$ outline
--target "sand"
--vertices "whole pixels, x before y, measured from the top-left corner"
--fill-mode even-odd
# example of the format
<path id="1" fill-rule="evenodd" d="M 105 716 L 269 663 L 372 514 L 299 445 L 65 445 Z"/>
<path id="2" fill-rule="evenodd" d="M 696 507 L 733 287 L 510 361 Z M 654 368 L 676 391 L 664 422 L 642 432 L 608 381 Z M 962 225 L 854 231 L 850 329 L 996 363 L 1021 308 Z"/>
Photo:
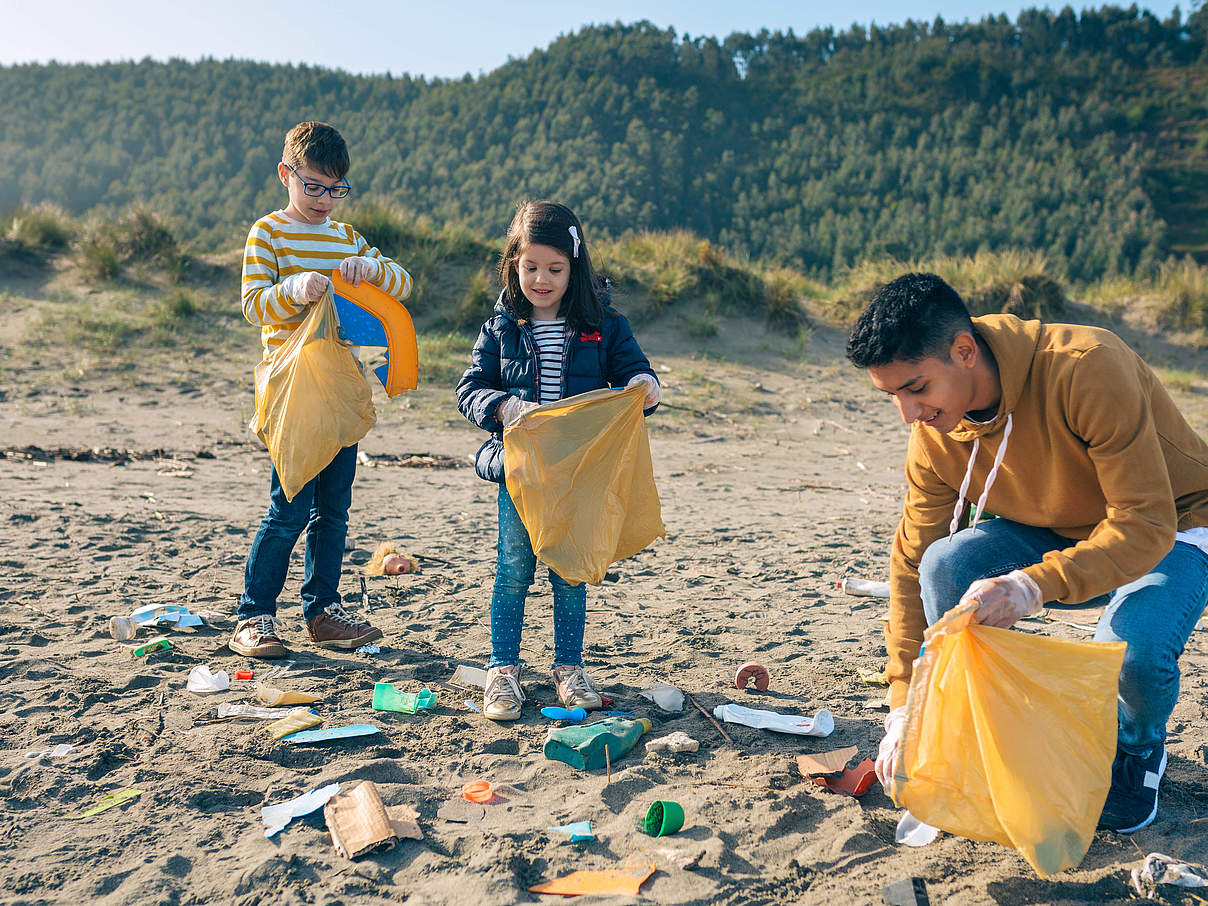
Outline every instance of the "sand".
<path id="1" fill-rule="evenodd" d="M 858 674 L 883 665 L 882 600 L 844 595 L 835 584 L 847 575 L 884 580 L 902 489 L 901 464 L 907 434 L 891 404 L 841 362 L 841 334 L 820 328 L 806 344 L 764 367 L 693 359 L 666 334 L 646 341 L 673 403 L 703 373 L 727 400 L 704 417 L 668 408 L 650 420 L 652 447 L 668 537 L 621 564 L 589 597 L 586 662 L 618 707 L 651 717 L 655 736 L 682 729 L 701 743 L 693 754 L 649 755 L 640 747 L 604 771 L 582 772 L 544 758 L 542 705 L 555 703 L 548 672 L 552 643 L 549 585 L 541 578 L 530 599 L 524 644 L 529 702 L 516 724 L 492 724 L 462 704 L 479 698 L 446 685 L 456 665 L 484 662 L 495 526 L 494 491 L 467 464 L 482 435 L 461 419 L 446 388 L 428 388 L 393 402 L 378 394 L 379 422 L 362 447 L 341 590 L 350 606 L 360 608 L 359 566 L 382 539 L 428 557 L 419 575 L 368 580 L 370 618 L 386 632 L 379 655 L 333 654 L 307 644 L 298 606 L 300 547 L 279 609 L 294 665 L 283 685 L 321 695 L 326 726 L 374 722 L 380 735 L 310 746 L 272 742 L 260 722 L 215 720 L 219 703 L 251 701 L 251 683 L 236 680 L 230 692 L 199 696 L 184 688 L 191 667 L 266 669 L 225 647 L 248 547 L 267 500 L 268 459 L 242 427 L 250 411 L 254 338 L 243 359 L 197 362 L 142 386 L 111 377 L 58 378 L 9 372 L 1 397 L 6 455 L 0 462 L 0 903 L 506 903 L 543 901 L 527 888 L 576 869 L 604 869 L 643 855 L 658 865 L 637 899 L 666 904 L 877 903 L 884 884 L 909 876 L 924 877 L 933 903 L 1103 903 L 1129 900 L 1128 870 L 1154 850 L 1207 861 L 1208 792 L 1204 632 L 1195 632 L 1183 661 L 1183 694 L 1170 725 L 1170 762 L 1157 823 L 1131 837 L 1100 833 L 1079 868 L 1042 882 L 1013 850 L 946 835 L 922 850 L 894 845 L 898 812 L 877 785 L 859 801 L 824 790 L 796 774 L 795 755 L 855 744 L 862 757 L 876 755 L 885 688 L 862 683 Z M 351 862 L 336 854 L 319 811 L 265 840 L 259 809 L 330 783 L 373 779 L 386 804 L 414 806 L 425 838 Z M 831 709 L 837 729 L 825 740 L 729 726 L 730 744 L 693 708 L 666 714 L 637 695 L 641 685 L 674 682 L 708 710 L 726 701 L 800 713 Z M 139 659 L 107 633 L 108 618 L 148 603 L 178 603 L 228 616 L 213 628 L 168 632 L 176 647 Z M 441 694 L 435 710 L 413 716 L 372 711 L 371 686 L 384 680 Z M 500 792 L 480 820 L 458 823 L 437 815 L 464 783 L 488 778 Z M 653 799 L 676 799 L 687 813 L 683 832 L 657 841 L 637 832 L 634 823 Z M 768 667 L 772 687 L 764 694 L 733 689 L 734 670 L 751 659 Z M 66 817 L 128 786 L 144 790 L 139 798 L 86 820 Z M 546 827 L 590 819 L 597 839 L 572 846 Z M 21 451 L 26 446 L 100 451 L 88 461 Z M 1089 638 L 1084 628 L 1051 621 L 1030 628 L 1066 638 Z M 426 453 L 449 467 L 407 467 L 388 459 Z M 65 758 L 24 758 L 60 742 L 76 746 Z M 1050 617 L 1092 625 L 1096 612 L 1073 608 Z M 1192 386 L 1179 400 L 1203 408 Z"/>

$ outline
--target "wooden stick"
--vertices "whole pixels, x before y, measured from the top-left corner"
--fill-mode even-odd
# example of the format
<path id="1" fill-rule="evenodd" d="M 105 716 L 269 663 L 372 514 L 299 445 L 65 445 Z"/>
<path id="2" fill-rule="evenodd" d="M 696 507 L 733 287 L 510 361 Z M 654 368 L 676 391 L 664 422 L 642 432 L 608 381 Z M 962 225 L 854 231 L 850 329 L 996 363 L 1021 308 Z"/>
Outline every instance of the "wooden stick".
<path id="1" fill-rule="evenodd" d="M 694 707 L 708 719 L 728 743 L 733 744 L 733 741 L 713 716 L 703 709 L 690 694 L 686 694 L 688 699 Z"/>
<path id="2" fill-rule="evenodd" d="M 440 563 L 445 565 L 454 566 L 455 564 L 448 560 L 428 555 L 415 553 L 411 555 L 417 559 Z"/>
<path id="3" fill-rule="evenodd" d="M 606 761 L 606 786 L 611 785 L 611 778 L 610 755 L 607 744 L 605 744 L 604 749 Z"/>

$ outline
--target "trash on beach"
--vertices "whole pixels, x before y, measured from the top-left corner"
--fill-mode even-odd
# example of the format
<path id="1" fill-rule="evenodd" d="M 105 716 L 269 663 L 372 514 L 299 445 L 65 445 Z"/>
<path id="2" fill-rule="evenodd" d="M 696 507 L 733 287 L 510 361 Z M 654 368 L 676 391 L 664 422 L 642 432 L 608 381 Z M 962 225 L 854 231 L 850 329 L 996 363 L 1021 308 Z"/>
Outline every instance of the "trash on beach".
<path id="1" fill-rule="evenodd" d="M 102 797 L 94 806 L 80 813 L 66 816 L 70 818 L 88 818 L 140 796 L 145 791 L 135 788 L 127 788 Z"/>
<path id="2" fill-rule="evenodd" d="M 400 575 L 420 572 L 420 567 L 418 560 L 413 556 L 403 552 L 392 542 L 384 541 L 379 544 L 364 567 L 363 572 L 365 576 Z"/>
<path id="3" fill-rule="evenodd" d="M 552 706 L 541 708 L 540 713 L 549 719 L 576 723 L 580 722 L 586 718 L 587 714 L 586 710 L 582 708 L 567 709 L 562 707 Z"/>
<path id="4" fill-rule="evenodd" d="M 653 702 L 662 709 L 669 712 L 679 712 L 683 710 L 684 702 L 684 695 L 682 691 L 673 685 L 662 683 L 654 683 L 639 690 L 639 695 Z"/>
<path id="5" fill-rule="evenodd" d="M 646 752 L 666 752 L 670 753 L 693 752 L 699 750 L 699 742 L 681 731 L 676 731 L 665 736 L 645 742 Z"/>
<path id="6" fill-rule="evenodd" d="M 579 769 L 594 770 L 606 767 L 632 749 L 642 735 L 652 729 L 652 723 L 647 719 L 608 718 L 589 725 L 576 725 L 549 729 L 542 753 L 549 759 L 560 761 Z"/>
<path id="7" fill-rule="evenodd" d="M 734 685 L 737 689 L 745 689 L 748 684 L 753 684 L 756 689 L 761 692 L 767 691 L 770 684 L 770 676 L 766 668 L 755 662 L 749 662 L 742 665 L 735 674 Z"/>
<path id="8" fill-rule="evenodd" d="M 489 802 L 494 796 L 494 791 L 492 786 L 489 781 L 482 780 L 467 783 L 462 787 L 461 794 L 465 800 L 476 803 L 482 803 Z"/>
<path id="9" fill-rule="evenodd" d="M 381 653 L 381 647 L 375 643 L 371 643 L 358 647 L 355 651 L 356 654 L 365 655 L 373 655 Z"/>
<path id="10" fill-rule="evenodd" d="M 338 853 L 348 859 L 355 859 L 370 852 L 392 848 L 402 839 L 423 840 L 423 834 L 418 824 L 418 814 L 412 807 L 404 805 L 387 808 L 383 803 L 374 783 L 367 780 L 330 798 L 324 806 L 324 816 L 334 845 Z"/>
<path id="11" fill-rule="evenodd" d="M 644 816 L 638 822 L 638 829 L 647 835 L 657 837 L 675 834 L 684 826 L 684 814 L 682 806 L 676 802 L 668 800 L 655 800 L 648 808 Z"/>
<path id="12" fill-rule="evenodd" d="M 392 683 L 375 683 L 372 698 L 372 707 L 377 710 L 413 714 L 420 710 L 429 709 L 435 706 L 438 697 L 436 693 L 425 688 L 418 693 L 401 692 Z"/>
<path id="13" fill-rule="evenodd" d="M 208 665 L 198 665 L 191 670 L 188 676 L 187 687 L 188 691 L 201 694 L 225 691 L 230 688 L 230 678 L 226 671 L 221 671 L 213 673 Z"/>
<path id="14" fill-rule="evenodd" d="M 221 719 L 236 718 L 271 720 L 275 721 L 301 713 L 305 713 L 309 710 L 304 705 L 288 709 L 275 709 L 245 704 L 227 703 L 221 703 L 218 708 L 217 718 Z"/>
<path id="15" fill-rule="evenodd" d="M 449 822 L 466 824 L 480 821 L 485 818 L 486 811 L 483 806 L 469 802 L 459 798 L 446 801 L 437 810 L 436 817 Z"/>
<path id="16" fill-rule="evenodd" d="M 849 577 L 842 580 L 838 585 L 844 593 L 856 596 L 868 596 L 886 598 L 890 597 L 890 587 L 888 582 L 862 579 L 862 578 Z"/>
<path id="17" fill-rule="evenodd" d="M 857 754 L 858 746 L 850 746 L 821 753 L 810 753 L 799 755 L 797 761 L 799 772 L 805 777 L 811 777 L 815 775 L 835 774 L 844 770 L 851 758 Z"/>
<path id="18" fill-rule="evenodd" d="M 129 616 L 130 620 L 139 627 L 147 627 L 165 625 L 181 628 L 194 628 L 204 625 L 203 617 L 191 613 L 188 608 L 182 605 L 159 605 L 151 604 L 135 610 Z"/>
<path id="19" fill-rule="evenodd" d="M 475 705 L 472 701 L 467 699 L 463 701 L 463 704 L 470 710 L 476 713 L 481 713 L 481 709 Z"/>
<path id="20" fill-rule="evenodd" d="M 829 736 L 834 731 L 834 721 L 831 712 L 826 709 L 819 709 L 812 718 L 798 715 L 783 714 L 768 710 L 753 709 L 731 703 L 715 707 L 713 713 L 714 717 L 726 722 L 739 724 L 758 729 L 767 729 L 777 732 L 799 735 L 823 737 Z"/>
<path id="21" fill-rule="evenodd" d="M 895 842 L 901 844 L 912 847 L 920 847 L 928 845 L 935 840 L 939 833 L 939 829 L 920 821 L 907 810 L 902 815 L 895 830 Z"/>
<path id="22" fill-rule="evenodd" d="M 321 697 L 301 692 L 283 690 L 266 685 L 263 681 L 256 686 L 256 695 L 259 700 L 270 707 L 276 707 L 286 705 L 312 704 L 321 701 Z"/>
<path id="23" fill-rule="evenodd" d="M 884 668 L 865 668 L 857 670 L 857 677 L 860 682 L 867 685 L 888 686 L 888 680 L 885 675 Z"/>
<path id="24" fill-rule="evenodd" d="M 236 680 L 252 680 L 254 675 L 253 671 L 244 669 L 236 670 L 235 677 Z"/>
<path id="25" fill-rule="evenodd" d="M 1015 848 L 1042 878 L 1079 865 L 1090 846 L 1110 783 L 1117 742 L 1118 679 L 1125 648 L 1124 642 L 1073 641 L 972 623 L 976 602 L 955 608 L 924 632 L 924 649 L 914 664 L 900 748 L 887 789 L 897 806 L 908 809 L 919 820 L 954 834 Z"/>
<path id="26" fill-rule="evenodd" d="M 853 768 L 845 768 L 840 775 L 836 777 L 831 775 L 810 776 L 814 782 L 835 792 L 852 796 L 857 798 L 864 795 L 876 781 L 875 767 L 872 759 L 866 758 Z"/>
<path id="27" fill-rule="evenodd" d="M 174 647 L 171 641 L 164 636 L 160 636 L 132 649 L 132 656 L 141 657 L 157 650 L 168 650 Z"/>
<path id="28" fill-rule="evenodd" d="M 580 821 L 561 826 L 550 826 L 546 829 L 551 832 L 564 834 L 568 837 L 569 841 L 573 843 L 589 841 L 596 839 L 591 829 L 591 825 L 590 821 Z"/>
<path id="29" fill-rule="evenodd" d="M 929 900 L 923 878 L 912 877 L 914 878 L 904 878 L 882 887 L 882 898 L 885 906 L 929 906 Z"/>
<path id="30" fill-rule="evenodd" d="M 306 730 L 281 737 L 281 741 L 292 744 L 301 743 L 321 742 L 376 734 L 381 732 L 377 726 L 365 724 L 353 725 L 312 730 Z"/>
<path id="31" fill-rule="evenodd" d="M 115 616 L 110 618 L 108 625 L 109 632 L 111 637 L 119 641 L 128 641 L 134 638 L 138 628 L 128 616 Z"/>
<path id="32" fill-rule="evenodd" d="M 1146 855 L 1143 864 L 1131 870 L 1132 885 L 1140 896 L 1157 900 L 1157 886 L 1163 884 L 1186 888 L 1198 888 L 1208 886 L 1208 870 L 1203 864 L 1180 862 L 1172 857 L 1161 853 L 1154 852 Z"/>
<path id="33" fill-rule="evenodd" d="M 294 818 L 305 816 L 324 806 L 340 789 L 340 783 L 333 783 L 319 789 L 313 790 L 288 801 L 274 805 L 261 806 L 261 816 L 265 826 L 264 836 L 269 839 L 286 827 Z"/>
<path id="34" fill-rule="evenodd" d="M 46 757 L 55 758 L 62 757 L 66 755 L 76 747 L 72 744 L 61 743 L 50 749 L 38 750 L 33 750 L 26 752 L 24 757 L 29 758 L 37 758 Z"/>
<path id="35" fill-rule="evenodd" d="M 529 892 L 553 894 L 568 896 L 596 894 L 601 895 L 619 895 L 638 896 L 641 885 L 655 872 L 656 865 L 652 862 L 626 866 L 621 869 L 590 871 L 575 871 L 568 875 L 530 887 Z"/>
<path id="36" fill-rule="evenodd" d="M 279 740 L 289 735 L 317 726 L 322 723 L 322 718 L 310 710 L 303 710 L 291 714 L 269 725 L 267 729 L 272 739 Z"/>
<path id="37" fill-rule="evenodd" d="M 486 670 L 467 665 L 458 665 L 449 681 L 451 685 L 467 688 L 485 689 L 486 679 Z"/>

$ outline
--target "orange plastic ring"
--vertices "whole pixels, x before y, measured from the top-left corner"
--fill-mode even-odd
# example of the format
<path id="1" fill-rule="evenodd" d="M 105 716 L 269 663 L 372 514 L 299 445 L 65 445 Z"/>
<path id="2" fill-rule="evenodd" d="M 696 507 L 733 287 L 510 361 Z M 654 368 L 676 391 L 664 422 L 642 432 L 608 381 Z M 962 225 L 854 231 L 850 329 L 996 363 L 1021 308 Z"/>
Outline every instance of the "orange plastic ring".
<path id="1" fill-rule="evenodd" d="M 462 795 L 466 800 L 477 803 L 482 803 L 490 801 L 493 797 L 493 790 L 489 781 L 474 781 L 464 785 L 462 789 Z"/>

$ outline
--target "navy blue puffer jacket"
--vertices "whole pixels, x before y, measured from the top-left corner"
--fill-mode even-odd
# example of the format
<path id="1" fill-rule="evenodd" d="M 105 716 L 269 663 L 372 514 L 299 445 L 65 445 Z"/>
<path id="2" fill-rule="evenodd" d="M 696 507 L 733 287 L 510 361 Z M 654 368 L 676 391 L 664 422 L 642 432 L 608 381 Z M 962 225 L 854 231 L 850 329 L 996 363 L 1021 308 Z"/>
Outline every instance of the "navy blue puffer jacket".
<path id="1" fill-rule="evenodd" d="M 487 481 L 504 482 L 502 427 L 495 411 L 508 394 L 534 402 L 539 400 L 536 345 L 528 322 L 522 323 L 502 304 L 502 297 L 495 305 L 495 315 L 483 325 L 472 353 L 472 364 L 464 373 L 456 387 L 458 408 L 468 420 L 491 434 L 476 455 L 476 473 Z M 600 328 L 597 332 L 578 332 L 567 337 L 563 353 L 562 398 L 607 387 L 623 388 L 635 374 L 654 372 L 634 337 L 627 318 L 607 307 Z"/>

